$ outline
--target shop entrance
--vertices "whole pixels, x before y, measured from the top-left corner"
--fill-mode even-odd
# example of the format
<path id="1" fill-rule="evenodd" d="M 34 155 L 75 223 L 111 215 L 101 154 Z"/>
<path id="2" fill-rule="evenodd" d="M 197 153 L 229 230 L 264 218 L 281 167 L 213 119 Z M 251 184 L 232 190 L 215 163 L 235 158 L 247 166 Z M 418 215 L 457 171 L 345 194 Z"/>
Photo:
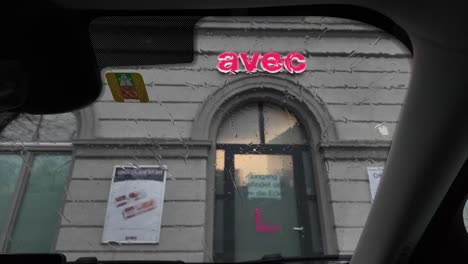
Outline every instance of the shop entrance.
<path id="1" fill-rule="evenodd" d="M 244 123 L 258 114 L 259 130 L 255 132 L 254 142 L 258 134 L 258 143 L 240 144 L 234 142 L 217 144 L 216 209 L 215 248 L 217 261 L 241 261 L 257 259 L 270 254 L 280 254 L 284 256 L 309 256 L 323 253 L 316 195 L 311 163 L 311 155 L 303 133 L 302 127 L 294 116 L 278 106 L 264 104 L 250 105 L 241 116 L 234 114 L 235 123 L 241 127 L 236 131 L 239 141 L 244 141 L 254 131 L 248 128 L 256 124 L 248 125 Z M 218 142 L 226 141 L 225 136 L 221 130 Z M 232 129 L 236 129 L 231 120 L 226 120 Z"/>

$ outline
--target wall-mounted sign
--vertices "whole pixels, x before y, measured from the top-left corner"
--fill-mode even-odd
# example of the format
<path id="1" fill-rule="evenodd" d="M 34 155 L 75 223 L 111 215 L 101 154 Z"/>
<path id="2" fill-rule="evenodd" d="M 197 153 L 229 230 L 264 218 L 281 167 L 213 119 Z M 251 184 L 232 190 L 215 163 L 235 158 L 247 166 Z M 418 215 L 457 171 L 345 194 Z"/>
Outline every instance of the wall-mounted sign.
<path id="1" fill-rule="evenodd" d="M 382 177 L 384 168 L 382 167 L 367 167 L 367 170 L 370 186 L 371 200 L 373 201 L 374 200 L 381 177 Z"/>
<path id="2" fill-rule="evenodd" d="M 304 72 L 307 66 L 305 57 L 300 53 L 296 52 L 291 52 L 283 57 L 279 53 L 271 52 L 263 54 L 258 53 L 248 54 L 242 52 L 238 54 L 232 52 L 225 52 L 219 55 L 217 68 L 220 72 L 227 73 L 236 73 L 242 71 L 249 73 L 257 72 L 259 65 L 264 72 L 275 73 L 282 71 L 283 69 L 290 73 L 300 73 Z M 242 64 L 243 70 L 241 70 L 240 64 Z"/>
<path id="3" fill-rule="evenodd" d="M 105 75 L 112 94 L 115 101 L 120 102 L 149 102 L 149 100 L 145 85 L 142 76 L 138 73 L 119 73 L 109 72 Z"/>
<path id="4" fill-rule="evenodd" d="M 250 175 L 248 178 L 248 199 L 270 199 L 281 200 L 281 193 L 280 176 L 270 175 Z"/>
<path id="5" fill-rule="evenodd" d="M 167 168 L 153 165 L 136 167 L 128 166 L 115 166 L 110 191 L 102 240 L 103 243 L 117 242 L 122 244 L 155 243 L 159 243 L 166 177 Z"/>

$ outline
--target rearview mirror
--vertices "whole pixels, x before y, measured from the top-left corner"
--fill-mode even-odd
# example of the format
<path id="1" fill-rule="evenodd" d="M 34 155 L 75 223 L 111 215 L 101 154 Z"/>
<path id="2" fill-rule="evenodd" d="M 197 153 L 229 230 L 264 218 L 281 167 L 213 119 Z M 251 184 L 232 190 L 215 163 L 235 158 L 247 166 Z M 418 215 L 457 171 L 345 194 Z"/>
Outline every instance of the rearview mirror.
<path id="1" fill-rule="evenodd" d="M 57 6 L 53 6 L 41 1 L 28 1 L 27 9 L 21 6 L 10 7 L 7 13 L 0 18 L 0 28 L 4 36 L 8 36 L 8 41 L 2 44 L 7 46 L 0 51 L 0 111 L 22 112 L 32 114 L 55 114 L 69 112 L 88 106 L 100 96 L 102 83 L 99 70 L 109 66 L 152 65 L 171 63 L 187 63 L 193 61 L 193 28 L 199 17 L 145 17 L 136 11 L 132 12 L 133 17 L 114 17 L 110 19 L 105 15 L 112 15 L 112 12 L 77 11 Z M 136 28 L 150 26 L 155 30 L 145 41 L 137 40 L 134 35 L 123 32 L 121 27 L 131 27 Z"/>

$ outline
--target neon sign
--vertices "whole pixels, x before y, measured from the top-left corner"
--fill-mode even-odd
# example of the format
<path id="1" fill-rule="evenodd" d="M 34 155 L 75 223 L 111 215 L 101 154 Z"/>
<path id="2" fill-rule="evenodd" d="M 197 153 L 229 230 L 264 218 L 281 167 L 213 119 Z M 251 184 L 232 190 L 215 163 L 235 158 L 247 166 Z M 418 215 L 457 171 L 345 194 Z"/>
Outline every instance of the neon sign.
<path id="1" fill-rule="evenodd" d="M 252 73 L 257 72 L 259 63 L 263 71 L 271 73 L 276 73 L 282 71 L 283 69 L 292 74 L 295 73 L 300 73 L 304 72 L 307 66 L 305 57 L 300 53 L 296 52 L 291 52 L 283 58 L 279 53 L 273 52 L 269 52 L 262 55 L 257 52 L 249 55 L 243 52 L 237 54 L 231 51 L 221 53 L 218 57 L 218 63 L 217 68 L 220 72 L 227 73 L 235 73 L 240 72 L 240 63 L 247 73 Z"/>

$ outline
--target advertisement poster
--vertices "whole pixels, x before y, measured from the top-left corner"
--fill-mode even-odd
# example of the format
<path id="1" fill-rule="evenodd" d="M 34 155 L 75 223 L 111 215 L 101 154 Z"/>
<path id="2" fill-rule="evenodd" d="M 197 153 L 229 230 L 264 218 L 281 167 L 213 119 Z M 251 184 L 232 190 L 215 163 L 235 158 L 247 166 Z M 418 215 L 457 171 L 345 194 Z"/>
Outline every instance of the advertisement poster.
<path id="1" fill-rule="evenodd" d="M 368 176 L 370 185 L 371 199 L 373 201 L 375 197 L 376 192 L 381 178 L 382 177 L 384 168 L 382 167 L 367 167 Z"/>
<path id="2" fill-rule="evenodd" d="M 102 240 L 102 243 L 116 242 L 122 244 L 155 244 L 159 243 L 164 197 L 167 167 L 163 166 L 115 166 L 109 196 Z"/>

